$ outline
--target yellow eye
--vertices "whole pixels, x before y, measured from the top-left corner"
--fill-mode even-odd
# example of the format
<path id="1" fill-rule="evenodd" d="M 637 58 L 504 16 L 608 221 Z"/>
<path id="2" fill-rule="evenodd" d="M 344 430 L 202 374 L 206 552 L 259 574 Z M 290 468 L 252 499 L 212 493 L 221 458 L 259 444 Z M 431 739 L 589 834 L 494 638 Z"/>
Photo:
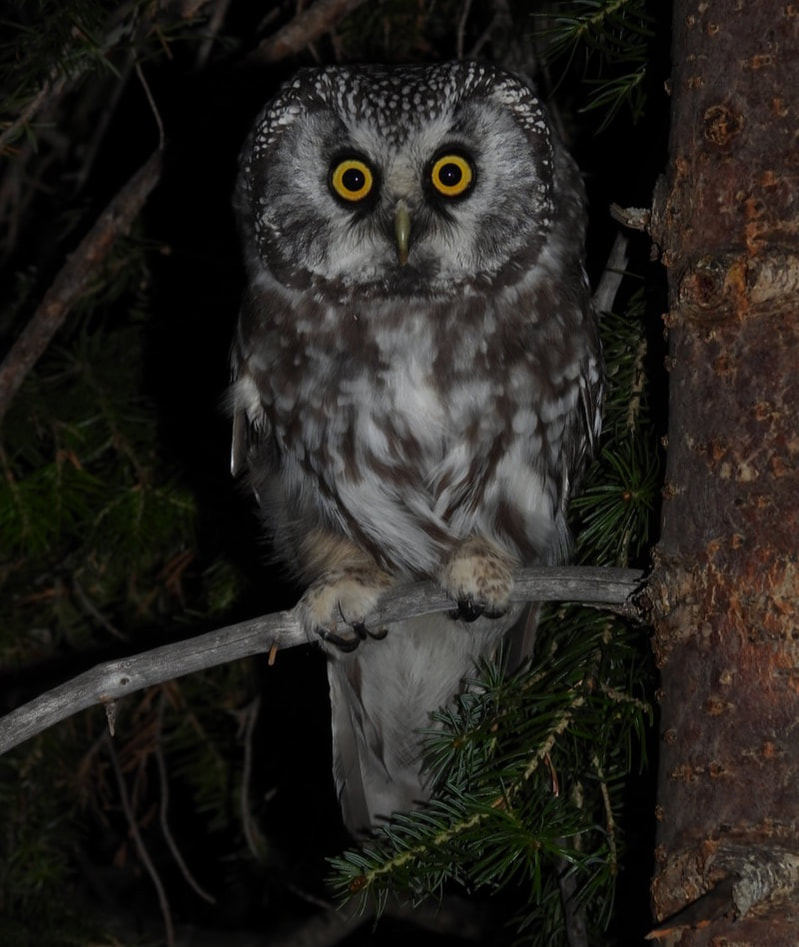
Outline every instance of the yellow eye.
<path id="1" fill-rule="evenodd" d="M 431 181 L 437 192 L 446 197 L 456 197 L 464 194 L 472 184 L 474 175 L 471 163 L 460 154 L 445 154 L 438 158 L 433 164 L 431 171 Z"/>
<path id="2" fill-rule="evenodd" d="M 349 202 L 359 202 L 370 194 L 374 185 L 374 176 L 368 165 L 362 160 L 355 158 L 342 159 L 332 167 L 330 175 L 330 185 L 335 195 Z"/>

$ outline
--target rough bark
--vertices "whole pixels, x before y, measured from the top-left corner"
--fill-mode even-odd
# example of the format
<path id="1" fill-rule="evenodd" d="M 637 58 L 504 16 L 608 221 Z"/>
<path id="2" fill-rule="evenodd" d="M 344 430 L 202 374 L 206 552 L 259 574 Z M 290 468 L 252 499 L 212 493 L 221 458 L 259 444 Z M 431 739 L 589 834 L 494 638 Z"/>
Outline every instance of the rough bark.
<path id="1" fill-rule="evenodd" d="M 669 272 L 670 406 L 668 461 L 662 536 L 652 588 L 656 617 L 656 646 L 662 674 L 662 732 L 654 904 L 662 942 L 684 945 L 796 945 L 799 941 L 799 377 L 799 4 L 734 0 L 675 0 L 670 166 L 653 213 L 653 232 Z"/>

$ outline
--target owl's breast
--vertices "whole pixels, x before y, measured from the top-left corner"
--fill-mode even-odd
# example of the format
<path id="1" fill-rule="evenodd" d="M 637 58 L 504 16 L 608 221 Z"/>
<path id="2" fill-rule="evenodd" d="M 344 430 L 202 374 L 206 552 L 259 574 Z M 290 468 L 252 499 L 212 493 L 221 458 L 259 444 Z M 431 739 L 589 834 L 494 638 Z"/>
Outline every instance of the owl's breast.
<path id="1" fill-rule="evenodd" d="M 491 351 L 487 339 L 495 338 L 495 318 L 485 311 L 474 326 L 466 324 L 476 317 L 451 303 L 438 305 L 399 303 L 395 300 L 317 313 L 320 318 L 313 332 L 297 321 L 278 327 L 266 348 L 261 346 L 261 381 L 268 391 L 264 400 L 280 450 L 299 459 L 307 469 L 323 476 L 356 482 L 377 472 L 395 484 L 430 491 L 430 503 L 435 506 L 437 487 L 444 466 L 450 471 L 466 453 L 486 451 L 511 423 L 501 407 L 506 397 L 506 379 L 501 370 L 502 355 Z"/>
<path id="2" fill-rule="evenodd" d="M 251 351 L 250 366 L 258 374 L 261 400 L 277 450 L 283 490 L 295 506 L 315 511 L 325 525 L 368 547 L 379 561 L 411 574 L 433 574 L 452 544 L 471 534 L 492 536 L 525 554 L 548 544 L 557 505 L 557 479 L 541 471 L 560 450 L 555 443 L 544 444 L 539 427 L 548 399 L 530 362 L 530 352 L 498 318 L 490 306 L 440 304 L 416 307 L 394 303 L 339 310 L 335 320 L 317 309 L 318 320 L 311 332 L 307 315 L 273 325 L 268 342 Z"/>

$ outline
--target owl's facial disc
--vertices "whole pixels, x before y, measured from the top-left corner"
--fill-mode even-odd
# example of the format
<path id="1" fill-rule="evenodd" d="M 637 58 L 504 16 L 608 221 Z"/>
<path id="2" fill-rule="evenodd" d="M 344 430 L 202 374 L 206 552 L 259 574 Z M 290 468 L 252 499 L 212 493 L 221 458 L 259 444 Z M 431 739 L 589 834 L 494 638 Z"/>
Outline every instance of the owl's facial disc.
<path id="1" fill-rule="evenodd" d="M 346 67 L 308 70 L 286 84 L 263 111 L 244 152 L 237 198 L 254 266 L 290 288 L 309 288 L 338 302 L 348 295 L 458 297 L 466 287 L 488 285 L 500 275 L 509 281 L 521 279 L 549 243 L 557 218 L 555 177 L 560 160 L 553 149 L 545 113 L 528 86 L 484 63 L 452 63 L 426 67 Z"/>

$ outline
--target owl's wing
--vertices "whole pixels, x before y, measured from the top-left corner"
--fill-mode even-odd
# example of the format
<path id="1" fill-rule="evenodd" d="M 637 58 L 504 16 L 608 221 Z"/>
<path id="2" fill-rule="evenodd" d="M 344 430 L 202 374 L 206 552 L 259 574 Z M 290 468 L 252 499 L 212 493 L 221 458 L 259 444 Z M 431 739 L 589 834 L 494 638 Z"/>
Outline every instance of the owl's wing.
<path id="1" fill-rule="evenodd" d="M 248 432 L 249 424 L 244 411 L 236 409 L 233 414 L 230 464 L 231 474 L 235 477 L 245 471 L 248 449 Z"/>
<path id="2" fill-rule="evenodd" d="M 564 439 L 564 448 L 560 461 L 560 502 L 555 521 L 555 539 L 548 562 L 553 565 L 569 560 L 572 549 L 572 539 L 567 520 L 568 503 L 587 463 L 596 451 L 601 431 L 604 383 L 598 335 L 595 320 L 592 315 L 589 331 L 595 336 L 582 364 L 578 378 L 579 392 L 579 408 L 570 419 Z M 530 603 L 509 636 L 508 667 L 511 671 L 533 654 L 540 611 L 540 604 Z M 590 303 L 586 303 L 590 314 Z"/>
<path id="3" fill-rule="evenodd" d="M 584 364 L 579 378 L 580 388 L 580 398 L 583 411 L 583 420 L 585 428 L 587 458 L 592 457 L 595 453 L 602 427 L 602 410 L 604 398 L 604 379 L 601 362 L 597 356 L 591 356 Z"/>
<path id="4" fill-rule="evenodd" d="M 229 406 L 232 416 L 232 433 L 230 465 L 233 476 L 246 472 L 255 453 L 269 435 L 269 423 L 264 410 L 263 400 L 256 381 L 250 369 L 247 357 L 243 354 L 240 343 L 234 345 L 231 355 L 231 384 L 228 397 Z"/>
<path id="5" fill-rule="evenodd" d="M 234 344 L 230 358 L 230 387 L 227 398 L 229 410 L 232 414 L 232 430 L 230 464 L 231 474 L 235 477 L 244 472 L 247 465 L 248 443 L 249 439 L 248 432 L 249 424 L 246 413 L 246 408 L 241 397 L 239 382 L 245 366 L 238 345 Z"/>
<path id="6" fill-rule="evenodd" d="M 566 517 L 568 503 L 580 482 L 586 467 L 597 451 L 602 427 L 602 411 L 604 400 L 604 375 L 597 318 L 591 303 L 587 299 L 586 306 L 587 321 L 583 327 L 588 336 L 588 347 L 582 358 L 577 379 L 578 391 L 578 406 L 569 419 L 563 441 L 563 448 L 560 462 L 562 477 L 560 500 L 559 533 L 563 543 L 561 554 L 555 561 L 566 561 L 569 557 L 571 542 Z"/>
<path id="7" fill-rule="evenodd" d="M 509 632 L 507 638 L 506 667 L 509 672 L 515 671 L 522 663 L 533 655 L 536 641 L 536 636 L 541 607 L 539 603 L 528 603 L 524 608 L 521 615 Z"/>

